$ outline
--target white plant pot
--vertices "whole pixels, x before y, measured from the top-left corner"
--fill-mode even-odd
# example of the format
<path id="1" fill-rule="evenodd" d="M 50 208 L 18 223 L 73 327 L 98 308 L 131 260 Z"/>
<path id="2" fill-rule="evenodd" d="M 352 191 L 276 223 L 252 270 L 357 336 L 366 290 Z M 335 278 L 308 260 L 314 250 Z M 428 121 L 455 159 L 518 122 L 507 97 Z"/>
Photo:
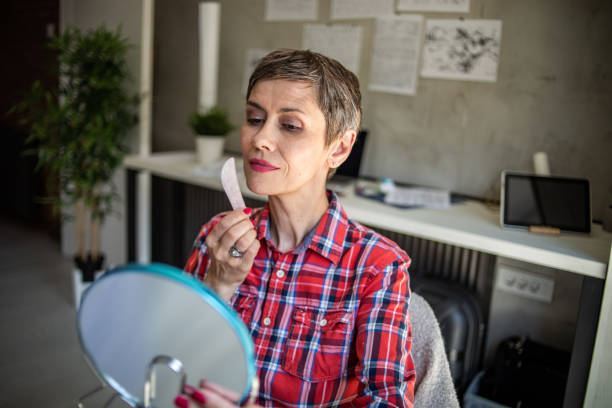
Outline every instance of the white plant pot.
<path id="1" fill-rule="evenodd" d="M 79 269 L 75 268 L 73 270 L 73 288 L 74 294 L 75 308 L 78 310 L 80 306 L 82 294 L 93 282 L 86 282 L 82 281 L 82 273 Z M 103 275 L 105 271 L 103 270 L 99 270 L 94 273 L 94 281 Z"/>
<path id="2" fill-rule="evenodd" d="M 199 163 L 203 165 L 206 165 L 214 163 L 222 158 L 225 139 L 225 136 L 196 136 L 196 156 Z"/>

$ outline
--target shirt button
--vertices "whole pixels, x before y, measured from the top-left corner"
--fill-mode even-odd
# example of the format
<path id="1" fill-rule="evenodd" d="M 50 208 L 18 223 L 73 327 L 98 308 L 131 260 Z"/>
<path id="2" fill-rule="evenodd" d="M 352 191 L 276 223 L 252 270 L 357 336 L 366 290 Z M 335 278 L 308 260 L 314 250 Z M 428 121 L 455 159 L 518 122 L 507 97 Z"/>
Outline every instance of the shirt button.
<path id="1" fill-rule="evenodd" d="M 327 321 L 326 319 L 322 319 L 319 324 L 320 324 L 321 328 L 322 327 L 326 326 L 328 322 Z"/>
<path id="2" fill-rule="evenodd" d="M 271 323 L 271 319 L 269 317 L 265 317 L 267 318 L 264 318 L 263 323 L 265 326 L 269 326 Z"/>
<path id="3" fill-rule="evenodd" d="M 279 278 L 283 278 L 285 276 L 285 272 L 281 269 L 280 269 L 276 271 L 276 276 Z"/>

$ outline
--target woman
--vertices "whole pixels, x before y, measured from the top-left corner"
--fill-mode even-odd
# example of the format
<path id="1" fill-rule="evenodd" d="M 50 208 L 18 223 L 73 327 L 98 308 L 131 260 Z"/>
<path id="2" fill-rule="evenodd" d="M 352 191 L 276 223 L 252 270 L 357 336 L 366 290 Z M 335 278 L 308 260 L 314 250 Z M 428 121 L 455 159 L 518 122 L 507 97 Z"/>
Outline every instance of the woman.
<path id="1" fill-rule="evenodd" d="M 206 283 L 233 306 L 245 323 L 253 338 L 260 386 L 257 402 L 262 405 L 299 407 L 335 405 L 360 406 L 412 406 L 415 375 L 411 355 L 411 333 L 408 310 L 409 298 L 409 258 L 395 243 L 348 219 L 336 195 L 326 189 L 326 180 L 349 155 L 361 121 L 361 99 L 357 77 L 336 61 L 310 51 L 278 50 L 264 57 L 251 76 L 247 93 L 246 119 L 241 129 L 241 145 L 248 188 L 255 193 L 268 195 L 269 201 L 265 208 L 237 210 L 218 215 L 202 227 L 185 269 Z M 218 393 L 205 387 L 176 402 L 180 406 L 229 406 Z"/>

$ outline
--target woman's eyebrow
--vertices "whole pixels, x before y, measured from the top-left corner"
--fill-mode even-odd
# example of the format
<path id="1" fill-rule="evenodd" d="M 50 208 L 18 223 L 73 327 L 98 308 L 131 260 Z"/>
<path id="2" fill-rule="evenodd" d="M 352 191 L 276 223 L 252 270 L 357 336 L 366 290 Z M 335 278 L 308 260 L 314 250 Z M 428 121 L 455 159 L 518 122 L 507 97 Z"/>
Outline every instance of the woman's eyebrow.
<path id="1" fill-rule="evenodd" d="M 289 107 L 285 108 L 281 108 L 280 111 L 281 112 L 285 113 L 286 112 L 295 112 L 304 113 L 303 111 L 297 108 Z"/>
<path id="2" fill-rule="evenodd" d="M 296 112 L 304 114 L 304 112 L 298 108 L 290 107 L 285 107 L 287 108 L 282 108 L 281 107 L 280 112 L 284 113 L 289 112 Z M 257 103 L 253 101 L 249 100 L 246 104 L 260 110 L 265 111 L 265 110 L 262 106 Z"/>
<path id="3" fill-rule="evenodd" d="M 260 105 L 255 102 L 248 100 L 246 104 L 254 107 L 260 110 L 265 111 L 265 109 Z"/>

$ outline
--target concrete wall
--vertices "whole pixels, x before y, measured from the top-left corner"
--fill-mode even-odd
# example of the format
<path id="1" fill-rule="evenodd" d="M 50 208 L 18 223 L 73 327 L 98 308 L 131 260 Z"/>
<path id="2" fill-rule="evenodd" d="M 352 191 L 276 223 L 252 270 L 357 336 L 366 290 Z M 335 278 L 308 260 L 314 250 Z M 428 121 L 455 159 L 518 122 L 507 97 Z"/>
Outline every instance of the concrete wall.
<path id="1" fill-rule="evenodd" d="M 134 78 L 128 87 L 130 92 L 137 93 L 139 89 L 140 58 L 141 16 L 141 0 L 60 0 L 60 26 L 64 27 L 68 24 L 84 30 L 104 24 L 111 30 L 121 24 L 123 36 L 134 46 L 128 51 L 127 59 L 129 68 Z M 122 264 L 127 261 L 126 226 L 126 203 L 125 196 L 126 184 L 125 171 L 121 169 L 115 173 L 113 180 L 118 189 L 120 200 L 116 205 L 116 213 L 108 216 L 101 230 L 101 249 L 106 255 L 107 266 Z M 75 231 L 73 222 L 62 222 L 62 252 L 67 255 L 72 256 L 76 251 Z M 129 134 L 129 143 L 133 152 L 136 148 L 138 139 L 138 125 Z"/>
<path id="2" fill-rule="evenodd" d="M 364 127 L 371 130 L 362 173 L 375 177 L 388 176 L 400 181 L 441 187 L 479 197 L 497 197 L 499 172 L 503 169 L 531 170 L 532 154 L 537 151 L 548 151 L 552 173 L 561 175 L 590 178 L 592 185 L 594 219 L 601 219 L 606 193 L 612 182 L 612 59 L 609 49 L 612 38 L 612 3 L 605 0 L 576 1 L 572 0 L 472 0 L 469 15 L 426 13 L 425 18 L 459 17 L 501 19 L 503 23 L 502 42 L 498 81 L 494 84 L 420 78 L 416 96 L 403 96 L 367 91 L 374 20 L 341 21 L 363 25 L 364 34 L 359 75 L 362 86 L 364 107 Z M 154 119 L 154 151 L 193 149 L 194 142 L 185 117 L 197 107 L 198 64 L 197 59 L 197 0 L 157 0 L 156 6 Z M 242 77 L 247 48 L 300 48 L 302 35 L 302 22 L 263 22 L 265 0 L 223 0 L 218 102 L 228 108 L 237 125 L 243 118 Z M 319 0 L 319 22 L 329 22 L 329 0 Z M 232 151 L 239 151 L 238 135 L 235 131 L 229 138 L 226 147 Z"/>

